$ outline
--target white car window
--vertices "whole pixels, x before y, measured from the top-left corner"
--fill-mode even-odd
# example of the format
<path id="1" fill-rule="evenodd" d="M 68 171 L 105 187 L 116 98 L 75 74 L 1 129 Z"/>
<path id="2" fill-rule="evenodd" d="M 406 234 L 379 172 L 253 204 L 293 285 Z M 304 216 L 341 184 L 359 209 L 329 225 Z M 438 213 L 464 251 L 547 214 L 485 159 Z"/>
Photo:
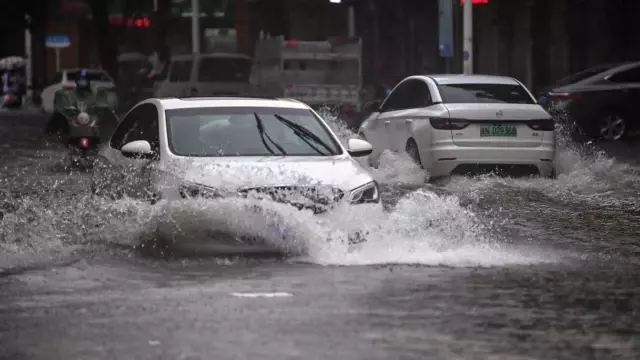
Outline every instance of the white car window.
<path id="1" fill-rule="evenodd" d="M 203 58 L 199 60 L 198 82 L 249 82 L 249 79 L 251 71 L 251 61 L 245 58 Z"/>
<path id="2" fill-rule="evenodd" d="M 169 78 L 169 82 L 187 82 L 191 79 L 192 64 L 192 60 L 178 60 L 180 61 L 175 61 L 171 64 Z"/>

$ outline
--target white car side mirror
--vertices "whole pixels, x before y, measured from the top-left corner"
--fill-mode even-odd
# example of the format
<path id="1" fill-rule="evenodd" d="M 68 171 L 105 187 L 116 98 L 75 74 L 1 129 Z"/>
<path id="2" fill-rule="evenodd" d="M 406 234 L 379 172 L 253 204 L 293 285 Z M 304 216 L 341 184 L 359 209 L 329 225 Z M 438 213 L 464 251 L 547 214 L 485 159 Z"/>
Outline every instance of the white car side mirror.
<path id="1" fill-rule="evenodd" d="M 144 159 L 152 159 L 156 157 L 156 153 L 152 150 L 149 142 L 145 140 L 138 140 L 127 143 L 121 149 L 121 153 L 126 157 Z"/>
<path id="2" fill-rule="evenodd" d="M 364 140 L 360 139 L 353 138 L 348 140 L 348 153 L 353 157 L 362 157 L 370 155 L 372 153 L 373 149 L 372 145 L 368 142 Z"/>

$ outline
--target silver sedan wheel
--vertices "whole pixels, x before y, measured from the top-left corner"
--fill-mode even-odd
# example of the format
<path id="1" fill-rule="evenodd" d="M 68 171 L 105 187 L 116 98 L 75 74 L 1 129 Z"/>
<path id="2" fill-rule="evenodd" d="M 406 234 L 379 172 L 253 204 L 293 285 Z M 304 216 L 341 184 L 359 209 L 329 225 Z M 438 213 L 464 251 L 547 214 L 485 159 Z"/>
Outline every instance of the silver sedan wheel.
<path id="1" fill-rule="evenodd" d="M 606 140 L 612 141 L 619 140 L 623 137 L 626 132 L 626 124 L 625 120 L 621 117 L 616 115 L 607 115 L 601 120 L 600 129 L 600 133 L 602 137 Z"/>

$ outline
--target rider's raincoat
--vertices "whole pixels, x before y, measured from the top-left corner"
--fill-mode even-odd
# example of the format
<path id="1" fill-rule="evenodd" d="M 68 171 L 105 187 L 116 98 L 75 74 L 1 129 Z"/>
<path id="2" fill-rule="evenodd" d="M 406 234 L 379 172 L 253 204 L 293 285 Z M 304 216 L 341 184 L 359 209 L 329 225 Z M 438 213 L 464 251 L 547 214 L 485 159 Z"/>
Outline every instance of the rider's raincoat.
<path id="1" fill-rule="evenodd" d="M 95 92 L 88 90 L 67 90 L 63 89 L 57 91 L 54 96 L 54 103 L 55 111 L 63 115 L 68 119 L 72 119 L 78 111 L 87 113 L 92 116 L 96 116 L 98 120 L 96 128 L 90 130 L 82 127 L 69 126 L 69 137 L 76 137 L 95 136 L 99 137 L 102 141 L 109 138 L 117 125 L 117 121 L 109 104 L 107 92 L 100 89 Z"/>

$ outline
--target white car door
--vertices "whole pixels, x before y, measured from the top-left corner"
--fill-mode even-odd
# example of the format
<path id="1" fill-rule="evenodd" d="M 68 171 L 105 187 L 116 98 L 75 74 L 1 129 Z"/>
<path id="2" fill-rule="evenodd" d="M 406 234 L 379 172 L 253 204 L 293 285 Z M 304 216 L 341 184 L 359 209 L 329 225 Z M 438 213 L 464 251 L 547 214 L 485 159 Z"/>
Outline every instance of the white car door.
<path id="1" fill-rule="evenodd" d="M 399 98 L 403 101 L 396 106 L 399 110 L 394 112 L 394 116 L 389 127 L 389 141 L 391 150 L 402 153 L 406 150 L 408 139 L 413 136 L 412 131 L 413 126 L 419 124 L 421 117 L 419 115 L 422 109 L 432 105 L 432 100 L 430 91 L 428 85 L 421 79 L 406 79 L 399 85 L 397 89 L 400 94 Z M 420 143 L 420 139 L 413 139 Z"/>
<path id="2" fill-rule="evenodd" d="M 152 190 L 150 175 L 152 167 L 160 161 L 159 130 L 159 117 L 156 105 L 148 103 L 143 103 L 131 110 L 124 118 L 114 133 L 109 143 L 101 150 L 100 168 L 96 170 L 100 173 L 93 176 L 99 176 L 101 185 L 107 193 L 115 193 L 119 197 L 123 195 L 144 200 L 153 200 L 154 194 Z M 156 154 L 155 158 L 139 159 L 126 156 L 120 151 L 124 145 L 137 140 L 147 140 Z"/>
<path id="3" fill-rule="evenodd" d="M 376 157 L 383 151 L 388 148 L 388 138 L 387 129 L 384 122 L 388 122 L 387 115 L 379 111 L 371 114 L 369 116 L 362 124 L 358 132 L 372 145 L 374 151 L 372 157 Z"/>
<path id="4" fill-rule="evenodd" d="M 54 109 L 54 100 L 55 92 L 62 89 L 63 73 L 58 71 L 53 78 L 49 85 L 44 88 L 41 94 L 42 104 L 43 110 L 47 113 L 53 113 Z"/>
<path id="5" fill-rule="evenodd" d="M 380 112 L 376 119 L 375 128 L 375 140 L 376 144 L 371 144 L 381 150 L 390 150 L 397 151 L 396 139 L 392 134 L 392 132 L 407 111 L 409 85 L 403 82 L 397 85 L 388 96 L 380 107 Z"/>

